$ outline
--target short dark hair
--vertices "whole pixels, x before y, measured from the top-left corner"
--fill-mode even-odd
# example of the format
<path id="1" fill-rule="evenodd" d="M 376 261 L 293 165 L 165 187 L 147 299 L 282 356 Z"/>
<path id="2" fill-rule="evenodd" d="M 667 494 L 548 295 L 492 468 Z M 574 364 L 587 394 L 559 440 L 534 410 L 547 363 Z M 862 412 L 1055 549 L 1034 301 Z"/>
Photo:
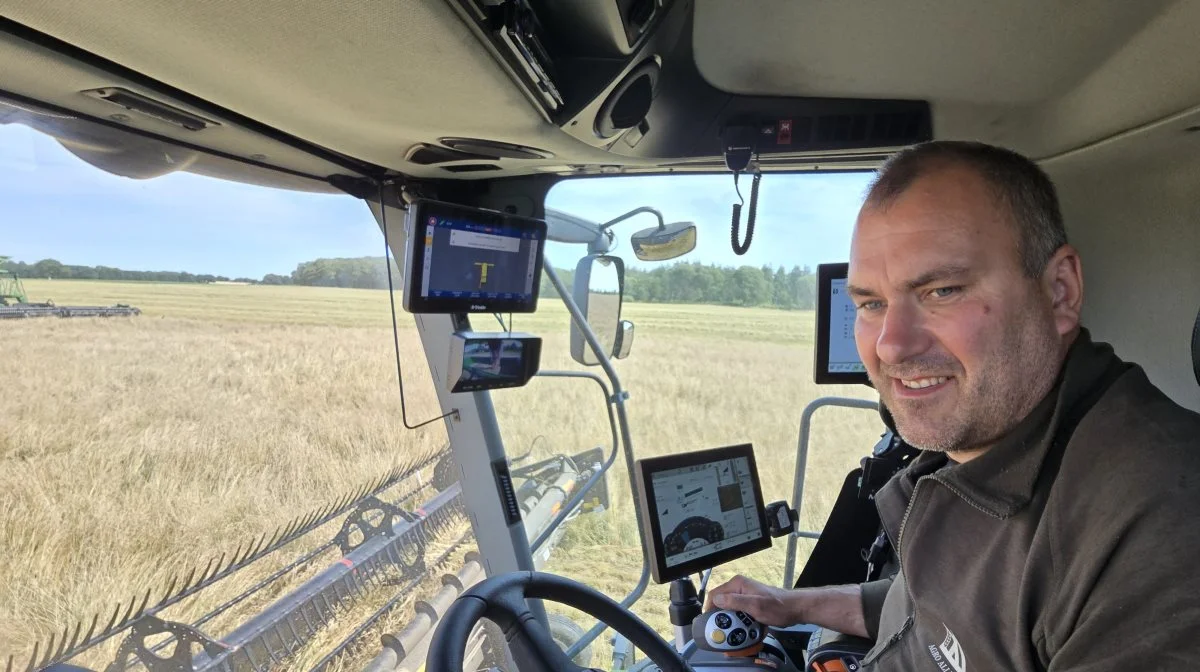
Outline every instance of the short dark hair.
<path id="1" fill-rule="evenodd" d="M 1017 227 L 1019 261 L 1025 274 L 1032 278 L 1039 278 L 1050 259 L 1057 250 L 1068 242 L 1055 187 L 1047 175 L 1031 160 L 1013 151 L 979 142 L 957 141 L 931 141 L 907 148 L 892 156 L 880 169 L 867 194 L 866 204 L 885 209 L 919 178 L 951 165 L 959 165 L 975 171 L 986 181 L 998 203 L 1008 210 Z"/>

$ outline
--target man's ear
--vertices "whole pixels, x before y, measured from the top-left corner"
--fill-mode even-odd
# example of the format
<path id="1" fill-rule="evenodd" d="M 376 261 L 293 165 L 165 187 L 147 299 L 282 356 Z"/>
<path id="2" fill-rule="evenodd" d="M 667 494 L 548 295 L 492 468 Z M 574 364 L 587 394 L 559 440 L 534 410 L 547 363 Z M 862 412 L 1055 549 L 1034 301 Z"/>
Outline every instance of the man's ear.
<path id="1" fill-rule="evenodd" d="M 1066 335 L 1074 331 L 1080 324 L 1084 290 L 1081 260 L 1078 251 L 1069 244 L 1065 244 L 1056 251 L 1043 272 L 1042 287 L 1051 304 L 1057 329 L 1060 335 Z"/>

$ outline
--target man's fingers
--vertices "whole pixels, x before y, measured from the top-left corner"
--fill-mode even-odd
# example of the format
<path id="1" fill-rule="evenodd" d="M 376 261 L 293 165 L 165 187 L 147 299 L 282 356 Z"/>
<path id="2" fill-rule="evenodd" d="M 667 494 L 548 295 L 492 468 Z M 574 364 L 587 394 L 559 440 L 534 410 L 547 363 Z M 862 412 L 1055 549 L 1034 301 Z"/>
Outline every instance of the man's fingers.
<path id="1" fill-rule="evenodd" d="M 713 601 L 717 608 L 724 609 L 728 609 L 745 612 L 757 618 L 758 607 L 761 605 L 761 597 L 742 593 L 726 593 L 713 596 Z"/>
<path id="2" fill-rule="evenodd" d="M 725 595 L 738 595 L 743 594 L 747 587 L 745 577 L 737 574 L 736 576 L 719 586 L 713 588 L 707 592 L 705 599 L 704 611 L 710 611 L 714 608 L 727 608 L 714 601 L 720 596 Z"/>

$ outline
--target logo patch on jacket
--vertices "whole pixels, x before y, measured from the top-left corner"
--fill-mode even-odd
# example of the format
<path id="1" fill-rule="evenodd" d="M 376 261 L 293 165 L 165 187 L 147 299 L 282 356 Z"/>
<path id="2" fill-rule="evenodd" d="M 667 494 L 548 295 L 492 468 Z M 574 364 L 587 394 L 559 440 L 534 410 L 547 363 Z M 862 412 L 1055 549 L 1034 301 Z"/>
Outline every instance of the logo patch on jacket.
<path id="1" fill-rule="evenodd" d="M 941 672 L 967 672 L 967 663 L 964 651 L 956 636 L 943 624 L 946 631 L 946 636 L 940 645 L 928 645 L 928 651 Z"/>

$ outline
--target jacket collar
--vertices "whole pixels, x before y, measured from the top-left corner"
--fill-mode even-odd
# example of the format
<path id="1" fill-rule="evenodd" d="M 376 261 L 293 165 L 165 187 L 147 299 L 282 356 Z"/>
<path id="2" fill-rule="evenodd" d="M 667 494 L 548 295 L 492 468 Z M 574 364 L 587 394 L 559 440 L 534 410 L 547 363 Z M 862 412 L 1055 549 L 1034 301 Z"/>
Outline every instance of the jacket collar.
<path id="1" fill-rule="evenodd" d="M 906 506 L 917 481 L 921 476 L 939 472 L 936 477 L 965 499 L 997 518 L 1007 518 L 1021 510 L 1031 501 L 1046 458 L 1057 440 L 1065 440 L 1073 426 L 1114 378 L 1132 366 L 1120 361 L 1109 344 L 1093 342 L 1088 331 L 1082 328 L 1069 350 L 1054 387 L 1026 418 L 987 452 L 971 461 L 961 464 L 952 463 L 944 453 L 924 451 L 883 490 L 893 490 L 880 498 L 882 504 L 899 500 Z M 894 430 L 894 425 L 889 412 L 881 406 L 884 422 Z"/>

